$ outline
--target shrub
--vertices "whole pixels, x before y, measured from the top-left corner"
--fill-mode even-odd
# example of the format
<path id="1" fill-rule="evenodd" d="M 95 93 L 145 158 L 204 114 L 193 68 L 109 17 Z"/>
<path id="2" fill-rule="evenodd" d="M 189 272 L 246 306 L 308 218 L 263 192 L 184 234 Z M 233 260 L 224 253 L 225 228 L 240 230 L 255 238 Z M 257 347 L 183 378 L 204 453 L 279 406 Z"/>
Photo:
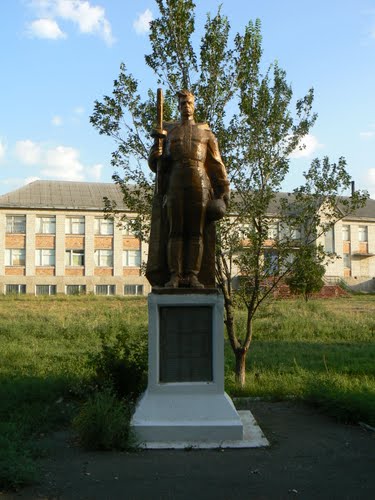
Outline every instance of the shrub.
<path id="1" fill-rule="evenodd" d="M 90 358 L 95 372 L 95 383 L 99 388 L 112 387 L 120 398 L 125 398 L 135 400 L 139 395 L 145 389 L 147 381 L 147 335 L 142 327 L 135 327 L 131 328 L 126 325 L 120 325 L 120 331 L 113 336 L 112 332 L 108 330 L 100 332 L 101 342 L 101 350 Z"/>
<path id="2" fill-rule="evenodd" d="M 135 441 L 130 427 L 130 423 L 132 412 L 132 405 L 123 400 L 118 400 L 112 390 L 105 389 L 95 393 L 83 404 L 79 413 L 73 420 L 73 426 L 78 433 L 79 441 L 85 448 L 93 450 L 123 450 L 135 448 Z"/>

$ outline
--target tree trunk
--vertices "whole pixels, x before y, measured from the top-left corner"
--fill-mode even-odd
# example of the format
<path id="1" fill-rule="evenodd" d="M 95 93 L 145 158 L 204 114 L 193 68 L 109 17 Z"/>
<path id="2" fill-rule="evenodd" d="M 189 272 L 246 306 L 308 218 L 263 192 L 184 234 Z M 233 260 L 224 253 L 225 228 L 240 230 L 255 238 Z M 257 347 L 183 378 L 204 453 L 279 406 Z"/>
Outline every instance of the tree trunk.
<path id="1" fill-rule="evenodd" d="M 238 386 L 243 387 L 244 387 L 246 378 L 246 358 L 247 350 L 246 350 L 242 348 L 241 349 L 237 349 L 235 352 L 235 381 Z"/>

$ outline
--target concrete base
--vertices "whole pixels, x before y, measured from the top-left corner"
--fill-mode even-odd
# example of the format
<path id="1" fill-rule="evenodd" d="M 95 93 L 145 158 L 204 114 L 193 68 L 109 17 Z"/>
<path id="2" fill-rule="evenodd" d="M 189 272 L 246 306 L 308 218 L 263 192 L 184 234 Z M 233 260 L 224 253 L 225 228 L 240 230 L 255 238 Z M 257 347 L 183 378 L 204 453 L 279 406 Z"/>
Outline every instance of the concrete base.
<path id="1" fill-rule="evenodd" d="M 224 393 L 220 394 L 210 393 L 197 394 L 193 392 L 182 393 L 153 393 L 146 391 L 139 403 L 132 420 L 132 426 L 139 440 L 146 443 L 155 442 L 211 442 L 243 439 L 243 428 L 241 420 L 230 398 Z"/>
<path id="2" fill-rule="evenodd" d="M 169 441 L 147 441 L 139 443 L 139 446 L 144 449 L 219 449 L 217 448 L 229 449 L 252 448 L 265 447 L 269 446 L 269 442 L 256 422 L 251 412 L 249 411 L 239 411 L 238 413 L 241 419 L 243 430 L 243 438 L 236 440 L 227 440 L 197 441 L 191 440 L 189 441 L 183 440 L 171 442 Z"/>

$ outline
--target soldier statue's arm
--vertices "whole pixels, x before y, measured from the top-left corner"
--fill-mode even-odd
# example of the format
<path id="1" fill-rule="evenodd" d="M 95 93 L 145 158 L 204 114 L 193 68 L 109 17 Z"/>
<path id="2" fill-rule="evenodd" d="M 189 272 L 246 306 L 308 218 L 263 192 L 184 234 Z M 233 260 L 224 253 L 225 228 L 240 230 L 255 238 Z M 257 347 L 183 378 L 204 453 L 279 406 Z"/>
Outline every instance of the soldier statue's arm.
<path id="1" fill-rule="evenodd" d="M 220 154 L 217 140 L 211 130 L 207 130 L 208 138 L 207 147 L 206 170 L 212 186 L 214 194 L 214 198 L 223 200 L 227 206 L 228 205 L 230 193 L 229 183 L 226 170 Z"/>

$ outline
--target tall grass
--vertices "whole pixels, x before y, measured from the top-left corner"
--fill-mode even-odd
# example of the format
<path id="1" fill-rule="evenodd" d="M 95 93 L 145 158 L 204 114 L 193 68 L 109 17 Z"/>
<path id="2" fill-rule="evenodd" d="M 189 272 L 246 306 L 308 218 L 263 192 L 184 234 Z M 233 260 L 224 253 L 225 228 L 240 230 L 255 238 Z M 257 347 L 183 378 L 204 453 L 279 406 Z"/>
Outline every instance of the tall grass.
<path id="1" fill-rule="evenodd" d="M 144 298 L 97 297 L 93 296 L 19 297 L 0 296 L 0 484 L 7 487 L 20 485 L 35 478 L 35 457 L 42 453 L 37 444 L 39 435 L 69 424 L 77 412 L 76 402 L 86 396 L 91 387 L 95 371 L 92 361 L 101 352 L 103 335 L 110 340 L 119 332 L 147 333 L 147 304 Z M 317 300 L 306 303 L 302 300 L 273 301 L 260 310 L 254 325 L 254 339 L 248 355 L 246 385 L 242 390 L 235 386 L 233 376 L 234 361 L 230 347 L 226 342 L 226 389 L 231 395 L 258 396 L 270 398 L 296 398 L 311 402 L 343 420 L 362 421 L 375 426 L 375 296 L 355 296 L 333 300 Z M 245 311 L 237 311 L 236 325 L 241 331 L 246 325 Z"/>

